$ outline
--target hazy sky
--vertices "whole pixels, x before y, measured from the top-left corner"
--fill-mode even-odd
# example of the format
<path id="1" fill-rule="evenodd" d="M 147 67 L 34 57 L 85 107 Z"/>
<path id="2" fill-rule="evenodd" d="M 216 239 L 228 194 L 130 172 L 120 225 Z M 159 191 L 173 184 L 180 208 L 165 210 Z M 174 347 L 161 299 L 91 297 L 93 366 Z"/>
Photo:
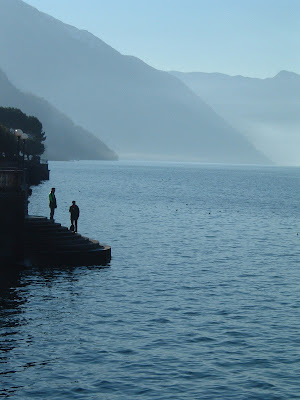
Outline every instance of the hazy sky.
<path id="1" fill-rule="evenodd" d="M 273 76 L 283 69 L 300 73 L 300 0 L 26 0 L 26 2 L 64 22 L 89 31 L 122 53 L 137 56 L 153 67 L 163 70 L 214 72 L 221 72 L 233 75 L 242 75 L 261 78 Z"/>

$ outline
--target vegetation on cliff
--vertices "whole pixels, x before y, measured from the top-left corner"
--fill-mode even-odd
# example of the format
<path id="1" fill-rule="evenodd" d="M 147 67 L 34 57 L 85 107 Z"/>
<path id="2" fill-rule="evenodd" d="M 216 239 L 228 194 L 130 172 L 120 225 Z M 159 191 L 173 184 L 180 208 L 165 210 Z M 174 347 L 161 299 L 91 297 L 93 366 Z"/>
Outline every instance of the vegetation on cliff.
<path id="1" fill-rule="evenodd" d="M 20 110 L 15 108 L 10 108 L 0 107 L 0 157 L 9 160 L 14 158 L 17 151 L 17 139 L 14 133 L 14 129 L 20 129 L 29 136 L 26 142 L 25 152 L 27 157 L 31 156 L 38 157 L 42 155 L 45 149 L 44 142 L 46 138 L 41 122 L 35 116 L 28 116 Z"/>
<path id="2" fill-rule="evenodd" d="M 73 121 L 44 99 L 21 91 L 12 84 L 0 68 L 0 106 L 17 108 L 28 115 L 34 115 L 42 124 L 44 130 L 47 134 L 46 148 L 43 157 L 52 160 L 117 160 L 118 158 L 115 152 L 106 146 L 102 141 L 80 126 L 76 125 Z"/>
<path id="3" fill-rule="evenodd" d="M 0 126 L 0 158 L 13 159 L 15 152 L 16 154 L 17 144 L 16 145 L 17 140 L 16 137 L 13 135 L 11 133 L 5 126 L 1 125 Z"/>

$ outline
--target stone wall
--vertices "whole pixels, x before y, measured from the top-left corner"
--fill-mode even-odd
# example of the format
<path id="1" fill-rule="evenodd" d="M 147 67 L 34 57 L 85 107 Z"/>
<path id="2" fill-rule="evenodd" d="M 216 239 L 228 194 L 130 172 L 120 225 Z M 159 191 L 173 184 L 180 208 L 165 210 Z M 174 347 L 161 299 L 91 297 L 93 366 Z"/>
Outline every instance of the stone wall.
<path id="1" fill-rule="evenodd" d="M 23 190 L 21 190 L 21 182 L 22 172 L 17 170 L 0 170 L 0 267 L 3 268 L 9 264 L 15 264 L 23 261 L 24 253 L 24 240 L 25 194 Z"/>
<path id="2" fill-rule="evenodd" d="M 15 193 L 17 192 L 10 192 L 5 193 L 0 193 L 0 264 L 1 268 L 8 264 L 12 264 L 22 262 L 24 257 L 24 196 L 23 192 Z"/>

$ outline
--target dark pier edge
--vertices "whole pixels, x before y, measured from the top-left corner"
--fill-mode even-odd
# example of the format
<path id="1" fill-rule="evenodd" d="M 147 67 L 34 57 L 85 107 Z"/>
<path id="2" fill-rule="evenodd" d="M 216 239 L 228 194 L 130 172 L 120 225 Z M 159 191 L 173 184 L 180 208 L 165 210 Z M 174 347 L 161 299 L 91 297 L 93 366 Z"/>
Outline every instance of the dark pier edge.
<path id="1" fill-rule="evenodd" d="M 24 256 L 24 219 L 25 213 L 24 209 L 25 197 L 25 193 L 22 191 L 18 192 L 0 192 L 0 261 L 1 265 L 16 264 L 22 263 Z"/>
<path id="2" fill-rule="evenodd" d="M 100 244 L 98 241 L 89 239 L 71 231 L 67 228 L 58 223 L 52 221 L 45 217 L 35 216 L 28 216 L 25 218 L 24 253 L 24 260 L 31 265 L 44 266 L 78 266 L 101 265 L 107 265 L 111 259 L 111 247 Z"/>
<path id="3" fill-rule="evenodd" d="M 44 217 L 34 216 L 29 216 L 27 211 L 29 187 L 33 184 L 38 184 L 43 180 L 49 179 L 48 163 L 30 168 L 21 170 L 11 165 L 0 165 L 0 272 L 9 269 L 25 266 L 56 266 L 101 265 L 107 265 L 111 259 L 111 248 L 96 241 L 82 236 Z"/>

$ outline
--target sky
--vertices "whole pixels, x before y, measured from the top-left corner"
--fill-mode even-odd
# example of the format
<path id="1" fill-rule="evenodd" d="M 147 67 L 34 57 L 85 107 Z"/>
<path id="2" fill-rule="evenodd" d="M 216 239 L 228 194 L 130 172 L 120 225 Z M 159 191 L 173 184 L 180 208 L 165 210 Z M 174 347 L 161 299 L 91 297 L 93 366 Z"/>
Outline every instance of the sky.
<path id="1" fill-rule="evenodd" d="M 275 76 L 281 69 L 300 73 L 300 0 L 26 0 L 27 3 L 52 16 L 66 23 L 89 31 L 123 54 L 136 56 L 155 68 L 166 71 L 173 70 L 185 72 L 219 72 L 231 75 L 239 75 L 262 78 Z"/>

